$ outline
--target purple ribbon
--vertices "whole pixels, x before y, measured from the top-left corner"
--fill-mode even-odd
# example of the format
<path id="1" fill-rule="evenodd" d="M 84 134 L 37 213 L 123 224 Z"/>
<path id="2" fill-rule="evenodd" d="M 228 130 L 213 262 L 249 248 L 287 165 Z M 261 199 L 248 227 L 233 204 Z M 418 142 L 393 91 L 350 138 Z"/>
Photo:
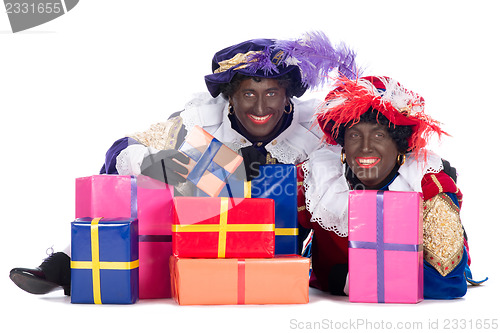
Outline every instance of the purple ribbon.
<path id="1" fill-rule="evenodd" d="M 377 295 L 379 303 L 385 303 L 385 275 L 384 273 L 385 259 L 383 246 L 384 242 L 384 201 L 384 191 L 378 191 L 376 197 L 376 239 L 377 245 L 376 249 L 377 257 Z"/>
<path id="2" fill-rule="evenodd" d="M 422 244 L 408 244 L 388 243 L 384 243 L 384 191 L 377 191 L 376 200 L 376 242 L 354 241 L 349 241 L 349 248 L 366 249 L 376 249 L 377 271 L 377 298 L 379 303 L 385 303 L 385 276 L 384 271 L 385 263 L 384 250 L 401 251 L 418 252 L 423 250 Z"/>
<path id="3" fill-rule="evenodd" d="M 138 218 L 138 214 L 137 185 L 137 180 L 136 176 L 131 176 L 131 218 L 136 219 Z"/>
<path id="4" fill-rule="evenodd" d="M 139 242 L 172 242 L 172 235 L 139 235 Z"/>
<path id="5" fill-rule="evenodd" d="M 423 250 L 422 244 L 408 244 L 388 243 L 384 243 L 380 246 L 384 248 L 382 250 L 398 251 L 417 252 Z M 377 249 L 376 242 L 353 241 L 349 241 L 349 248 L 366 249 Z"/>

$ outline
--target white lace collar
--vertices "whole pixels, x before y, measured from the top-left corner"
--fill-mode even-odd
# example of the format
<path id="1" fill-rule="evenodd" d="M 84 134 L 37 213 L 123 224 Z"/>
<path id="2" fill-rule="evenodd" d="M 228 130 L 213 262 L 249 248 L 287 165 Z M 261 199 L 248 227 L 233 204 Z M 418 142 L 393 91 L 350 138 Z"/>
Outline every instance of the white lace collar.
<path id="1" fill-rule="evenodd" d="M 228 102 L 221 97 L 213 98 L 208 94 L 199 94 L 187 104 L 185 110 L 181 114 L 182 119 L 188 133 L 196 124 L 202 127 L 207 131 L 234 151 L 238 151 L 242 147 L 250 146 L 252 143 L 239 133 L 232 129 L 230 120 L 226 114 L 228 111 Z M 311 118 L 317 104 L 315 100 L 311 101 L 302 102 L 295 100 L 291 100 L 295 107 L 294 116 L 291 125 L 277 137 L 265 146 L 266 150 L 281 163 L 290 164 L 296 164 L 302 162 L 308 157 L 308 154 L 319 146 L 320 142 L 319 136 L 302 125 L 302 119 L 305 118 L 304 123 L 310 124 L 307 120 Z"/>

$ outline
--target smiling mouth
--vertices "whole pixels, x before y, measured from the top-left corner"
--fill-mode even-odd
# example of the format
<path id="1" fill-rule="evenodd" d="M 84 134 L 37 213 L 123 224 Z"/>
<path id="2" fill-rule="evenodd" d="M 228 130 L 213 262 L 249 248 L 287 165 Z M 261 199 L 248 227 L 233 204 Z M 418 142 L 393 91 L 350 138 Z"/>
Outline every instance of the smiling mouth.
<path id="1" fill-rule="evenodd" d="M 271 119 L 272 115 L 273 114 L 271 114 L 264 116 L 261 117 L 250 114 L 248 116 L 253 123 L 261 125 L 266 123 Z"/>
<path id="2" fill-rule="evenodd" d="M 376 157 L 367 157 L 363 158 L 359 157 L 355 159 L 359 167 L 364 168 L 370 168 L 374 166 L 380 162 L 380 158 Z"/>

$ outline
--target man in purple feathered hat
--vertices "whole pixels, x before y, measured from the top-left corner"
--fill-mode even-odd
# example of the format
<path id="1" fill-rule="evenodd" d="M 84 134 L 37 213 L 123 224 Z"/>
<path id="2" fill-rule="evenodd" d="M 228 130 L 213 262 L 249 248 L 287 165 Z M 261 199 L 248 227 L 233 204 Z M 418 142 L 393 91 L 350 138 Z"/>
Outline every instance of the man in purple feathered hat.
<path id="1" fill-rule="evenodd" d="M 133 175 L 142 174 L 175 185 L 176 195 L 193 195 L 193 187 L 186 179 L 188 158 L 177 150 L 186 136 L 196 124 L 233 150 L 240 153 L 244 157 L 243 170 L 235 173 L 250 180 L 258 174 L 259 165 L 272 163 L 295 164 L 303 162 L 313 150 L 320 145 L 320 134 L 310 130 L 313 112 L 318 104 L 315 100 L 301 102 L 295 98 L 303 95 L 307 89 L 317 87 L 327 80 L 329 71 L 336 70 L 344 76 L 352 78 L 356 75 L 354 53 L 343 45 L 334 48 L 322 32 L 313 32 L 295 40 L 254 39 L 222 49 L 213 56 L 211 74 L 204 77 L 209 93 L 201 94 L 186 104 L 185 109 L 172 115 L 167 122 L 155 124 L 149 130 L 117 140 L 108 151 L 101 173 L 110 174 Z M 35 269 L 15 268 L 10 273 L 11 279 L 24 290 L 37 294 L 49 292 L 62 285 L 69 294 L 69 258 L 66 254 L 59 252 L 46 259 L 41 266 Z"/>

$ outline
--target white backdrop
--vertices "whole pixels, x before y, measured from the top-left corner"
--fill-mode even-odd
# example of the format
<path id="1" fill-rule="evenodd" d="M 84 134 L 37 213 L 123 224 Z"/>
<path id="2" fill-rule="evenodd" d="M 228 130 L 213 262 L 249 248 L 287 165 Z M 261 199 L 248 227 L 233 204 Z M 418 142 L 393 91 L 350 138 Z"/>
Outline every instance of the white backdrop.
<path id="1" fill-rule="evenodd" d="M 3 7 L 0 13 L 0 75 L 1 195 L 0 206 L 4 237 L 1 242 L 1 288 L 7 310 L 3 312 L 7 324 L 36 325 L 43 333 L 53 324 L 52 332 L 114 329 L 122 331 L 170 331 L 172 327 L 203 329 L 207 331 L 246 331 L 285 332 L 320 324 L 322 331 L 343 328 L 347 331 L 395 327 L 399 322 L 422 331 L 450 328 L 468 329 L 487 326 L 486 319 L 500 321 L 500 317 L 490 304 L 499 297 L 498 281 L 500 274 L 497 263 L 499 230 L 493 190 L 499 187 L 497 139 L 500 108 L 497 104 L 500 49 L 497 35 L 500 30 L 497 1 L 357 1 L 224 1 L 178 1 L 82 0 L 75 8 L 60 18 L 24 32 L 13 34 Z M 113 141 L 135 131 L 145 130 L 150 124 L 165 120 L 171 112 L 181 110 L 191 94 L 205 90 L 203 75 L 210 73 L 213 53 L 222 48 L 252 38 L 295 38 L 308 30 L 323 30 L 334 43 L 344 41 L 358 52 L 358 61 L 368 74 L 391 76 L 426 98 L 428 114 L 443 122 L 443 128 L 453 135 L 433 147 L 459 170 L 459 184 L 464 194 L 462 218 L 470 239 L 473 272 L 478 279 L 488 275 L 490 279 L 485 286 L 471 289 L 464 299 L 451 301 L 425 301 L 418 305 L 379 305 L 351 304 L 345 299 L 311 291 L 311 303 L 306 305 L 179 307 L 172 300 L 142 301 L 132 306 L 97 306 L 71 305 L 61 292 L 41 297 L 23 293 L 8 279 L 11 267 L 39 265 L 50 245 L 59 250 L 69 242 L 69 223 L 74 217 L 74 178 L 98 173 L 106 151 Z M 323 97 L 328 92 L 325 88 L 313 94 Z"/>

